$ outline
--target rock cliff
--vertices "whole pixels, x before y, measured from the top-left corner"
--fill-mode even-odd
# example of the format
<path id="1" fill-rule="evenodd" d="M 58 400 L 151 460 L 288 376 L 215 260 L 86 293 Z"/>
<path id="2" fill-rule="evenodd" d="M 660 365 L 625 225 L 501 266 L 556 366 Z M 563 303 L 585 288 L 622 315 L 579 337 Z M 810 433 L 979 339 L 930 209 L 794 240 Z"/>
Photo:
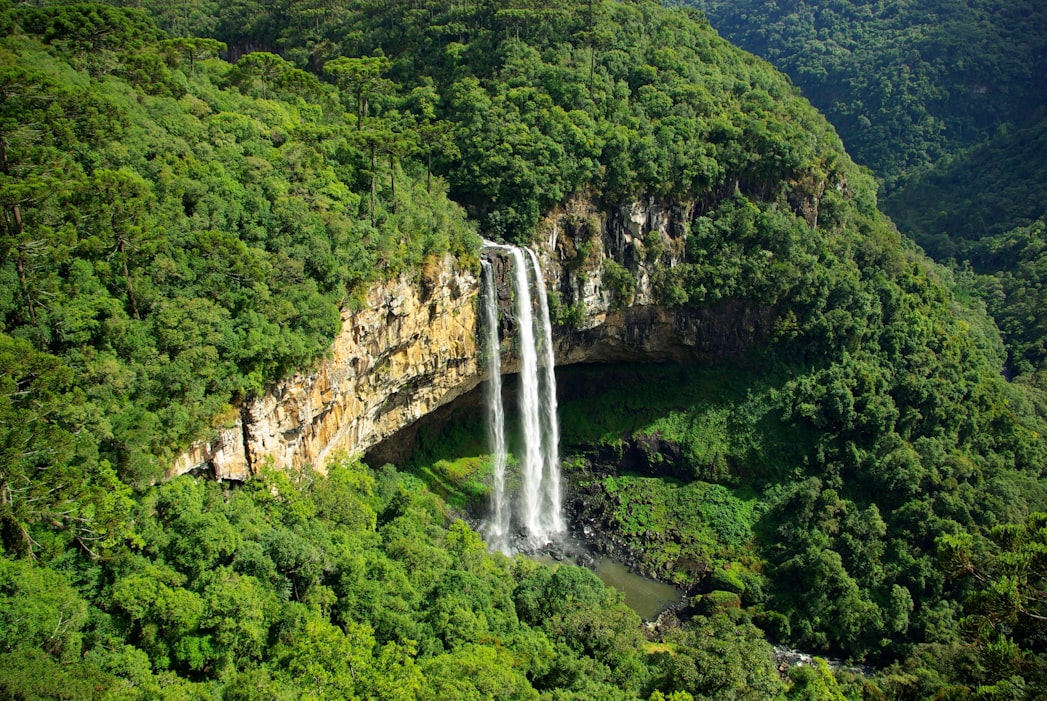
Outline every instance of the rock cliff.
<path id="1" fill-rule="evenodd" d="M 449 255 L 422 280 L 405 276 L 372 288 L 361 310 L 342 312 L 342 328 L 324 358 L 312 372 L 289 377 L 241 407 L 240 418 L 211 442 L 197 443 L 179 458 L 168 474 L 208 469 L 219 479 L 243 480 L 266 461 L 282 468 L 311 464 L 321 469 L 331 453 L 343 449 L 353 454 L 387 438 L 429 412 L 472 388 L 480 381 L 476 338 L 478 281 L 472 270 L 461 268 Z"/>
<path id="2" fill-rule="evenodd" d="M 179 458 L 168 474 L 207 469 L 220 479 L 245 479 L 267 460 L 277 467 L 322 466 L 334 451 L 361 453 L 384 441 L 410 440 L 411 432 L 397 433 L 477 386 L 483 380 L 477 345 L 479 279 L 477 273 L 448 256 L 421 276 L 407 276 L 373 287 L 362 309 L 342 313 L 342 328 L 323 361 L 311 372 L 287 378 L 241 407 L 240 418 L 211 441 L 198 443 Z M 681 362 L 741 361 L 754 340 L 762 336 L 770 321 L 771 310 L 749 308 L 740 302 L 699 310 L 671 309 L 658 304 L 658 268 L 682 263 L 693 207 L 645 202 L 604 210 L 587 198 L 576 197 L 545 219 L 536 245 L 559 324 L 555 336 L 557 364 L 634 361 Z M 514 372 L 516 360 L 507 349 L 502 371 Z M 508 300 L 508 273 L 503 263 L 500 278 Z"/>

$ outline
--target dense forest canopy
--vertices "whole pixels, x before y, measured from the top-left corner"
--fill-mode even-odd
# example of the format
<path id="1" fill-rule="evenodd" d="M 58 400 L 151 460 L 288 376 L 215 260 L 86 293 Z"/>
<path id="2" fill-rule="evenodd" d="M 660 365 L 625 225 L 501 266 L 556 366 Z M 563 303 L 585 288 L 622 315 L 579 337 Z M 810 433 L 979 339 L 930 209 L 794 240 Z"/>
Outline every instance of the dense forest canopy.
<path id="1" fill-rule="evenodd" d="M 13 698 L 709 698 L 1037 698 L 1047 688 L 1042 607 L 1047 401 L 1033 385 L 1005 382 L 1000 334 L 963 285 L 908 245 L 877 210 L 874 179 L 851 162 L 834 131 L 775 69 L 721 40 L 698 12 L 646 2 L 451 3 L 287 2 L 0 5 L 0 177 L 4 218 L 0 262 L 0 446 L 0 690 Z M 638 618 L 587 570 L 495 555 L 418 477 L 444 469 L 451 440 L 433 443 L 434 464 L 408 472 L 343 458 L 326 474 L 264 472 L 239 488 L 186 478 L 155 484 L 174 451 L 228 422 L 240 399 L 316 359 L 367 286 L 389 275 L 421 275 L 427 262 L 449 253 L 471 266 L 482 234 L 525 244 L 563 198 L 580 192 L 609 207 L 641 197 L 695 205 L 683 264 L 662 268 L 654 287 L 665 306 L 710 308 L 730 302 L 767 311 L 767 336 L 741 367 L 643 369 L 636 384 L 605 383 L 594 403 L 563 407 L 572 477 L 652 571 L 703 594 L 689 622 L 648 640 Z M 598 459 L 644 437 L 680 448 L 676 480 L 603 472 Z M 881 666 L 869 678 L 816 665 L 779 676 L 766 638 Z M 627 290 L 631 271 L 619 264 L 613 277 Z"/>
<path id="2" fill-rule="evenodd" d="M 1041 78 L 1047 67 L 1043 46 L 1047 33 L 1047 8 L 1034 0 L 928 0 L 918 3 L 905 0 L 786 2 L 762 0 L 694 0 L 691 4 L 705 11 L 721 34 L 786 71 L 843 135 L 849 153 L 892 185 L 919 174 L 938 163 L 994 136 L 999 129 L 1023 125 L 1041 113 L 1047 99 L 1047 90 Z"/>
<path id="3" fill-rule="evenodd" d="M 1047 99 L 1042 76 L 1047 68 L 1047 6 L 1036 1 L 976 2 L 965 0 L 791 3 L 787 2 L 696 0 L 690 4 L 703 9 L 723 36 L 766 58 L 788 74 L 839 131 L 854 159 L 872 168 L 887 188 L 882 208 L 933 257 L 967 267 L 968 283 L 985 301 L 1005 336 L 1011 371 L 1044 386 L 1045 272 L 1038 251 L 1042 249 L 1047 173 L 1043 168 Z"/>

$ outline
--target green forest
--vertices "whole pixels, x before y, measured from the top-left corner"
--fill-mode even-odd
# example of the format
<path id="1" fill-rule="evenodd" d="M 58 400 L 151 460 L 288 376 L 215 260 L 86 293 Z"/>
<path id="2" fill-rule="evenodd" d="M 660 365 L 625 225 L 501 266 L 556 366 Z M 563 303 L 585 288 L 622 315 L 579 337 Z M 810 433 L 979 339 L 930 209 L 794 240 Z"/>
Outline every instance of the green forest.
<path id="1" fill-rule="evenodd" d="M 786 73 L 837 129 L 854 159 L 872 169 L 883 188 L 882 209 L 932 256 L 954 268 L 973 292 L 983 299 L 1006 340 L 1011 374 L 1026 376 L 1043 386 L 1045 315 L 1043 250 L 1047 172 L 1043 167 L 1047 136 L 1047 95 L 1041 77 L 1047 69 L 1047 9 L 1042 3 L 1021 1 L 934 0 L 918 3 L 895 0 L 876 2 L 789 2 L 693 0 L 726 38 L 767 59 Z"/>
<path id="2" fill-rule="evenodd" d="M 871 168 L 885 181 L 889 193 L 900 184 L 998 135 L 1000 131 L 1024 125 L 1042 116 L 1047 91 L 1040 77 L 1047 64 L 1042 48 L 1047 31 L 1047 10 L 1035 0 L 929 0 L 919 3 L 906 0 L 786 2 L 764 0 L 694 0 L 689 3 L 703 10 L 721 34 L 787 73 L 838 130 L 855 160 Z"/>
<path id="3" fill-rule="evenodd" d="M 335 1 L 66 3 L 0 1 L 0 617 L 0 697 L 18 699 L 1035 699 L 1047 694 L 1047 403 L 1035 275 L 1044 259 L 1040 216 L 942 243 L 945 256 L 969 250 L 972 269 L 934 264 L 879 211 L 876 174 L 852 162 L 835 130 L 783 73 L 722 39 L 698 10 L 643 0 L 564 2 Z M 243 485 L 163 475 L 180 450 L 230 424 L 246 399 L 318 359 L 371 284 L 400 275 L 418 276 L 445 254 L 477 269 L 480 237 L 527 244 L 564 199 L 583 192 L 608 208 L 640 199 L 695 205 L 682 264 L 659 268 L 657 302 L 672 309 L 757 309 L 768 321 L 762 339 L 732 365 L 572 368 L 594 390 L 561 406 L 565 469 L 591 516 L 605 521 L 650 574 L 693 591 L 693 611 L 676 625 L 654 631 L 586 569 L 491 553 L 466 519 L 489 469 L 478 429 L 467 422 L 423 439 L 411 465 L 369 465 L 346 454 L 320 472 L 264 469 Z M 778 670 L 771 643 L 845 660 Z M 1037 144 L 1035 125 L 1000 129 L 979 123 L 973 133 Z M 633 270 L 608 265 L 603 275 L 627 296 Z M 945 197 L 912 221 L 959 216 Z M 666 470 L 619 470 L 627 450 Z M 999 161 L 994 142 L 962 157 Z M 1013 210 L 950 187 L 950 197 Z M 902 150 L 903 168 L 923 167 Z"/>

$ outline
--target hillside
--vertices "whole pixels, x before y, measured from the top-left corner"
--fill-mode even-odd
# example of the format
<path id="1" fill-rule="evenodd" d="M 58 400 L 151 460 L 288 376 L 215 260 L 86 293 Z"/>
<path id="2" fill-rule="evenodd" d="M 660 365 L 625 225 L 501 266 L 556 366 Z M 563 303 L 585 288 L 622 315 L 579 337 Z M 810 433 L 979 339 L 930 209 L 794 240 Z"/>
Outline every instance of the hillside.
<path id="1" fill-rule="evenodd" d="M 951 275 L 908 245 L 877 209 L 874 179 L 851 161 L 831 126 L 770 65 L 726 43 L 697 12 L 640 1 L 574 5 L 340 4 L 184 5 L 185 15 L 146 2 L 169 35 L 143 10 L 90 4 L 0 5 L 2 204 L 0 379 L 0 695 L 18 698 L 671 698 L 893 698 L 1039 696 L 1044 689 L 1042 511 L 1047 508 L 1047 400 L 1033 387 L 1004 380 L 1004 351 L 996 328 Z M 279 380 L 310 370 L 370 290 L 394 279 L 431 287 L 438 264 L 476 268 L 478 235 L 535 246 L 556 266 L 559 337 L 584 337 L 585 299 L 569 297 L 571 279 L 595 279 L 615 312 L 629 312 L 642 286 L 653 309 L 701 320 L 711 337 L 734 323 L 732 347 L 691 364 L 596 369 L 563 407 L 565 463 L 582 499 L 648 570 L 691 589 L 694 605 L 679 626 L 653 632 L 589 571 L 492 554 L 445 500 L 483 491 L 487 459 L 465 424 L 427 439 L 410 465 L 364 465 L 353 455 L 331 459 L 326 474 L 265 468 L 242 485 L 160 476 L 178 451 L 228 425 Z M 816 666 L 778 675 L 767 638 L 880 666 L 869 678 Z M 648 223 L 627 247 L 614 235 L 616 216 L 637 204 L 679 213 L 665 232 Z M 636 473 L 625 472 L 625 451 L 644 454 Z"/>
<path id="2" fill-rule="evenodd" d="M 1047 303 L 1042 294 L 1047 274 L 1043 258 L 1047 192 L 1047 172 L 1042 168 L 1047 151 L 1047 119 L 1041 119 L 1021 128 L 1001 131 L 996 137 L 935 171 L 901 188 L 883 203 L 883 208 L 935 258 L 969 265 L 972 286 L 979 291 L 1000 328 L 1008 348 L 1010 369 L 1017 375 L 1025 375 L 1043 387 L 1043 374 L 1047 364 Z"/>
<path id="3" fill-rule="evenodd" d="M 854 159 L 875 171 L 890 188 L 996 136 L 1000 129 L 1020 127 L 1040 115 L 1047 98 L 1041 77 L 1047 59 L 1042 50 L 1047 32 L 1047 11 L 1040 2 L 941 0 L 919 3 L 891 0 L 884 2 L 787 2 L 699 0 L 689 3 L 703 10 L 721 34 L 745 49 L 763 57 L 788 74 L 839 131 Z"/>
<path id="4" fill-rule="evenodd" d="M 1039 291 L 1044 280 L 1036 251 L 1043 246 L 1035 222 L 1043 219 L 1047 174 L 1040 168 L 1047 101 L 1041 76 L 1044 70 L 1047 14 L 1042 3 L 945 0 L 926 3 L 814 3 L 724 2 L 701 0 L 691 4 L 704 10 L 721 34 L 784 70 L 839 131 L 851 156 L 874 171 L 886 188 L 880 204 L 901 229 L 940 261 L 970 266 L 977 275 L 968 285 L 983 298 L 1003 332 L 1008 351 L 1010 372 L 1042 385 L 1044 330 Z"/>

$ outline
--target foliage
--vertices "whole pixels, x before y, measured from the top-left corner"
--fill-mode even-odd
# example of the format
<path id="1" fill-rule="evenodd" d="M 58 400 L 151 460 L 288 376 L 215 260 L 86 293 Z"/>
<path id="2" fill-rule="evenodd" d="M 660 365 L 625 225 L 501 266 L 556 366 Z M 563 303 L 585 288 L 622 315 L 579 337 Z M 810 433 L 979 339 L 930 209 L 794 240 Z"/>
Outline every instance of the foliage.
<path id="1" fill-rule="evenodd" d="M 47 696 L 55 679 L 81 697 L 488 698 L 497 690 L 515 698 L 776 698 L 786 691 L 754 620 L 781 640 L 886 665 L 881 687 L 907 699 L 951 693 L 975 679 L 983 696 L 1038 690 L 1023 651 L 1039 644 L 1033 625 L 966 648 L 958 614 L 965 585 L 953 585 L 932 555 L 940 535 L 984 534 L 1047 507 L 1044 402 L 1032 383 L 1006 383 L 1000 338 L 985 314 L 962 304 L 975 285 L 944 272 L 907 245 L 876 209 L 875 182 L 845 155 L 834 131 L 771 66 L 726 44 L 697 12 L 643 1 L 503 6 L 493 3 L 183 3 L 176 8 L 143 1 L 175 38 L 163 38 L 143 12 L 90 5 L 0 5 L 0 209 L 0 355 L 2 687 L 6 696 Z M 370 282 L 416 271 L 437 255 L 470 256 L 476 241 L 465 212 L 490 236 L 528 243 L 541 217 L 578 192 L 593 193 L 608 205 L 644 198 L 693 211 L 683 259 L 655 274 L 655 292 L 682 329 L 701 327 L 720 366 L 595 372 L 593 382 L 563 403 L 564 438 L 582 458 L 570 460 L 628 546 L 647 555 L 653 572 L 700 588 L 709 609 L 654 648 L 644 647 L 639 619 L 588 571 L 490 555 L 465 523 L 448 523 L 448 509 L 480 495 L 484 468 L 472 429 L 425 449 L 467 448 L 414 465 L 432 482 L 347 461 L 320 474 L 264 472 L 239 488 L 181 478 L 153 485 L 175 449 L 224 425 L 242 399 L 316 358 Z M 791 678 L 793 696 L 837 695 L 823 669 Z M 601 271 L 624 304 L 640 282 L 626 260 Z M 1028 233 L 997 241 L 1001 253 L 1039 262 L 1035 223 Z M 601 460 L 640 468 L 675 481 L 601 472 Z M 939 123 L 921 118 L 919 148 L 935 148 Z M 742 338 L 748 349 L 724 356 L 715 343 Z M 1013 308 L 1015 324 L 1036 305 L 1033 293 Z M 1014 299 L 1022 279 L 999 282 Z M 999 589 L 1009 602 L 1025 585 Z"/>
<path id="2" fill-rule="evenodd" d="M 1043 555 L 1047 550 L 1047 515 L 1041 512 L 1031 514 L 1023 522 L 996 526 L 984 538 L 964 532 L 939 536 L 937 546 L 943 569 L 949 577 L 966 579 L 971 586 L 964 607 L 963 632 L 982 660 L 982 665 L 970 671 L 966 680 L 976 695 L 987 696 L 1003 693 L 1022 693 L 1033 696 L 1043 694 L 1047 681 L 1044 677 L 1047 631 L 1044 624 L 1047 619 L 1047 561 Z"/>
<path id="3" fill-rule="evenodd" d="M 63 410 L 78 429 L 79 450 L 99 453 L 93 461 L 113 466 L 125 481 L 140 486 L 159 476 L 175 449 L 213 430 L 212 419 L 283 374 L 306 366 L 324 350 L 340 325 L 339 312 L 376 279 L 416 269 L 427 257 L 467 253 L 474 239 L 461 211 L 416 167 L 401 161 L 380 168 L 360 145 L 339 104 L 338 91 L 273 54 L 251 53 L 232 67 L 212 58 L 223 46 L 215 40 L 165 40 L 143 12 L 90 5 L 18 6 L 4 10 L 12 25 L 0 48 L 0 178 L 5 219 L 0 249 L 0 319 L 12 362 L 31 366 L 30 347 L 7 338 L 27 339 L 38 352 L 52 354 L 78 378 Z M 370 120 L 367 134 L 387 133 L 389 119 Z"/>
<path id="4" fill-rule="evenodd" d="M 1012 372 L 1031 377 L 1044 369 L 1044 329 L 1040 293 L 1045 275 L 1039 257 L 1047 173 L 1043 168 L 1047 128 L 1042 112 L 1047 99 L 1039 76 L 1045 68 L 1041 48 L 1047 35 L 1047 13 L 1040 2 L 937 0 L 916 5 L 899 1 L 872 3 L 823 2 L 819 4 L 693 0 L 726 36 L 787 72 L 836 127 L 854 158 L 871 167 L 888 188 L 881 205 L 903 231 L 939 260 L 970 267 L 978 276 L 968 284 L 972 292 L 980 295 L 1003 332 Z"/>
<path id="5" fill-rule="evenodd" d="M 752 554 L 753 528 L 760 513 L 754 498 L 732 493 L 723 487 L 697 481 L 682 485 L 654 478 L 619 476 L 604 478 L 596 486 L 583 481 L 578 487 L 586 497 L 580 518 L 606 524 L 622 541 L 630 545 L 645 572 L 680 585 L 689 585 L 715 565 L 733 557 Z"/>
<path id="6" fill-rule="evenodd" d="M 1047 33 L 1047 11 L 1035 0 L 976 2 L 965 0 L 934 0 L 917 4 L 896 0 L 875 3 L 865 2 L 778 3 L 761 0 L 734 1 L 694 0 L 691 4 L 705 11 L 719 31 L 741 46 L 762 56 L 786 72 L 837 128 L 855 159 L 871 168 L 889 184 L 919 172 L 994 135 L 999 127 L 1021 125 L 1043 105 L 1047 95 L 1037 76 L 1043 71 L 1045 58 L 1039 50 Z"/>
<path id="7" fill-rule="evenodd" d="M 582 459 L 567 458 L 578 493 L 578 510 L 584 522 L 603 524 L 649 573 L 684 585 L 737 592 L 749 613 L 776 635 L 820 651 L 845 650 L 857 659 L 901 656 L 918 640 L 954 640 L 959 624 L 949 603 L 953 595 L 931 554 L 937 535 L 1012 521 L 1045 502 L 1036 467 L 1042 459 L 1042 426 L 1029 415 L 1011 429 L 1011 448 L 999 443 L 986 453 L 982 438 L 1005 439 L 998 427 L 968 433 L 962 422 L 999 427 L 1001 407 L 1016 406 L 1022 389 L 977 376 L 946 382 L 971 388 L 973 400 L 957 400 L 946 410 L 929 411 L 925 399 L 946 400 L 940 389 L 925 395 L 908 376 L 915 358 L 907 352 L 892 381 L 876 375 L 883 362 L 846 356 L 844 362 L 821 369 L 798 368 L 745 381 L 744 373 L 681 368 L 600 368 L 560 373 L 565 392 L 585 382 L 586 396 L 562 402 L 564 439 Z M 713 478 L 732 486 L 741 478 L 749 488 L 730 490 L 701 481 Z M 623 468 L 661 477 L 614 474 Z M 917 370 L 925 383 L 936 376 Z"/>
<path id="8" fill-rule="evenodd" d="M 635 281 L 629 271 L 623 266 L 612 259 L 608 259 L 603 262 L 602 281 L 605 287 L 612 291 L 615 301 L 614 306 L 618 308 L 628 306 L 632 303 L 635 292 Z"/>
<path id="9" fill-rule="evenodd" d="M 1029 375 L 1043 370 L 1047 361 L 1047 329 L 1042 311 L 1045 307 L 1041 292 L 1047 273 L 1044 262 L 1044 198 L 1047 193 L 1047 171 L 1041 167 L 1047 152 L 1047 120 L 1041 119 L 1021 129 L 1001 130 L 992 140 L 924 178 L 905 187 L 883 202 L 886 211 L 934 257 L 963 265 L 971 290 L 982 297 L 1006 340 L 1012 372 Z M 933 207 L 920 206 L 927 202 L 935 202 Z"/>
<path id="10" fill-rule="evenodd" d="M 488 552 L 480 538 L 461 521 L 445 523 L 439 500 L 392 474 L 391 489 L 379 488 L 388 475 L 376 474 L 358 462 L 333 463 L 328 475 L 267 472 L 232 492 L 215 483 L 181 477 L 144 492 L 137 515 L 142 541 L 97 565 L 98 571 L 77 579 L 25 559 L 0 558 L 0 689 L 18 698 L 157 698 L 178 688 L 184 696 L 237 695 L 252 687 L 280 698 L 538 698 L 540 693 L 602 697 L 613 688 L 619 698 L 639 698 L 670 687 L 653 676 L 662 664 L 645 652 L 639 618 L 589 571 L 564 565 L 553 568 Z M 730 675 L 746 676 L 748 647 L 759 644 L 751 630 L 736 641 L 722 641 L 722 651 L 734 655 Z"/>
<path id="11" fill-rule="evenodd" d="M 662 684 L 676 692 L 688 692 L 695 699 L 750 699 L 775 698 L 780 694 L 782 685 L 775 668 L 770 648 L 751 624 L 735 621 L 723 613 L 707 617 L 697 617 L 690 628 L 673 632 L 667 638 L 671 646 L 671 650 L 658 656 Z M 743 655 L 744 665 L 737 665 L 737 655 Z"/>
<path id="12" fill-rule="evenodd" d="M 767 189 L 809 167 L 821 143 L 836 144 L 835 136 L 822 130 L 814 143 L 803 136 L 821 123 L 778 74 L 720 40 L 696 14 L 679 9 L 669 12 L 651 2 L 571 4 L 556 0 L 533 7 L 502 7 L 488 1 L 470 5 L 436 2 L 417 8 L 342 5 L 320 9 L 294 0 L 273 3 L 191 4 L 182 18 L 148 0 L 145 4 L 165 27 L 181 35 L 212 35 L 229 45 L 231 56 L 239 56 L 248 46 L 281 51 L 296 67 L 321 72 L 340 85 L 359 128 L 366 113 L 405 117 L 400 134 L 415 130 L 423 137 L 413 141 L 449 180 L 453 197 L 479 216 L 488 236 L 527 242 L 539 218 L 572 193 L 590 187 L 612 200 L 643 194 L 694 199 L 740 184 L 746 189 Z M 403 100 L 392 89 L 398 82 L 405 88 Z"/>

